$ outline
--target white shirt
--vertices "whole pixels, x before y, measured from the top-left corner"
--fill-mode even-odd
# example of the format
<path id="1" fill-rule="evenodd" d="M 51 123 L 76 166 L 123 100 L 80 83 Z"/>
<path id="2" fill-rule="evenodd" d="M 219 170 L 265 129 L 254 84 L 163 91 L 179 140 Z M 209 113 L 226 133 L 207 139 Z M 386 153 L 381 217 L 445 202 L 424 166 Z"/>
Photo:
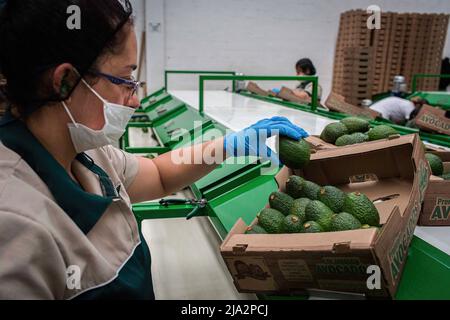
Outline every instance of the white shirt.
<path id="1" fill-rule="evenodd" d="M 415 109 L 414 105 L 411 101 L 396 97 L 389 97 L 384 99 L 373 104 L 370 108 L 371 109 L 380 113 L 383 118 L 390 120 L 394 122 L 401 122 L 410 119 L 410 115 Z"/>

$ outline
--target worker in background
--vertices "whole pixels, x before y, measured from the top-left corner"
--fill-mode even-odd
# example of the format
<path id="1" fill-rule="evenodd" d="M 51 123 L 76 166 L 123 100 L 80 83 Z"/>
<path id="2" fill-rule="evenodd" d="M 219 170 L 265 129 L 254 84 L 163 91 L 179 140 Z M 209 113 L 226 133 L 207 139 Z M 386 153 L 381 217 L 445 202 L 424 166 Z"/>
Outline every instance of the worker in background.
<path id="1" fill-rule="evenodd" d="M 309 58 L 303 58 L 298 61 L 295 66 L 296 76 L 316 76 L 316 69 L 312 62 Z M 301 81 L 297 87 L 292 91 L 296 96 L 304 100 L 310 100 L 312 96 L 313 90 L 313 83 L 310 81 Z M 322 88 L 319 84 L 318 89 L 318 98 L 320 102 L 322 95 Z M 270 90 L 276 94 L 277 94 L 282 90 L 278 88 L 275 88 Z"/>
<path id="2" fill-rule="evenodd" d="M 295 67 L 297 76 L 314 76 L 317 74 L 316 69 L 312 61 L 308 58 L 302 58 L 297 62 Z M 307 99 L 312 97 L 313 87 L 313 83 L 310 81 L 301 81 L 297 88 L 293 91 L 296 96 L 303 99 Z M 318 98 L 320 102 L 322 95 L 322 89 L 320 85 L 318 87 Z"/>
<path id="3" fill-rule="evenodd" d="M 375 103 L 370 106 L 371 109 L 380 113 L 383 118 L 398 124 L 402 125 L 411 120 L 417 114 L 420 109 L 424 104 L 428 104 L 428 101 L 419 97 L 416 97 L 410 100 L 405 99 L 398 97 L 388 97 Z"/>
<path id="4" fill-rule="evenodd" d="M 150 252 L 132 211 L 131 204 L 161 198 L 192 184 L 215 169 L 220 163 L 207 163 L 204 157 L 201 163 L 174 164 L 171 152 L 150 160 L 127 153 L 112 146 L 120 138 L 139 103 L 136 92 L 140 85 L 132 77 L 137 61 L 137 42 L 133 24 L 131 3 L 127 0 L 72 1 L 68 0 L 8 0 L 0 12 L 0 68 L 7 81 L 6 92 L 11 107 L 0 123 L 0 299 L 153 299 Z M 202 144 L 183 149 L 183 153 L 194 157 L 199 153 L 223 161 L 244 151 L 248 154 L 277 161 L 276 154 L 270 152 L 260 153 L 266 141 L 260 139 L 251 146 L 249 135 L 256 133 L 278 134 L 299 140 L 307 133 L 281 116 L 262 120 L 245 130 Z M 70 30 L 67 26 L 67 8 L 75 3 L 81 10 L 81 29 Z"/>

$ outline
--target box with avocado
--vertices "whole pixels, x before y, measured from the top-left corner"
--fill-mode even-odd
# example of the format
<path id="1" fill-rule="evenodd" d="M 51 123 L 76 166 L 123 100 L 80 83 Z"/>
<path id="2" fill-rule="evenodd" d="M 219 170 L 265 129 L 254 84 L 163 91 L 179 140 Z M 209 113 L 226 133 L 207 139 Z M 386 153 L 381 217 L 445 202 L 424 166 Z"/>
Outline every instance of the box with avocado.
<path id="1" fill-rule="evenodd" d="M 415 227 L 417 223 L 430 174 L 430 169 L 425 159 L 424 150 L 418 135 L 409 135 L 392 139 L 325 150 L 310 155 L 310 161 L 302 160 L 303 165 L 295 165 L 296 169 L 284 168 L 277 177 L 279 190 L 267 195 L 268 205 L 259 212 L 250 227 L 242 219 L 237 222 L 221 246 L 221 253 L 239 292 L 278 294 L 293 294 L 311 289 L 363 294 L 376 297 L 394 297 L 397 289 Z M 265 277 L 253 277 L 249 274 L 241 276 L 236 265 L 243 263 L 257 267 Z M 368 287 L 373 266 L 379 270 L 378 285 Z"/>
<path id="2" fill-rule="evenodd" d="M 450 151 L 432 151 L 425 154 L 427 160 L 430 166 L 432 173 L 425 196 L 422 212 L 419 221 L 419 225 L 426 226 L 450 226 Z"/>

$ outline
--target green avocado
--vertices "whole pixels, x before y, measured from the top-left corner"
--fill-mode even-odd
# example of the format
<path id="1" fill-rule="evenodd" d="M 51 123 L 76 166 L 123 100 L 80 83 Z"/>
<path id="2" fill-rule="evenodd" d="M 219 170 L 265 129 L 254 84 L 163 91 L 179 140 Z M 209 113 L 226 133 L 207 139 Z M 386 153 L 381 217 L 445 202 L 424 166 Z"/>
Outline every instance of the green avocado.
<path id="1" fill-rule="evenodd" d="M 257 225 L 255 225 L 248 227 L 245 233 L 246 234 L 267 234 L 267 231 L 259 225 L 255 224 Z"/>
<path id="2" fill-rule="evenodd" d="M 294 199 L 290 196 L 284 193 L 280 192 L 274 192 L 270 195 L 269 199 L 269 203 L 271 208 L 279 211 L 286 216 L 289 215 L 290 210 L 293 204 Z"/>
<path id="3" fill-rule="evenodd" d="M 303 233 L 319 233 L 324 231 L 322 227 L 317 222 L 313 221 L 307 221 L 303 226 L 304 229 Z"/>
<path id="4" fill-rule="evenodd" d="M 320 201 L 329 207 L 333 212 L 337 213 L 341 212 L 344 204 L 345 196 L 346 196 L 344 192 L 337 188 L 333 186 L 326 186 L 322 188 L 321 188 L 318 193 L 318 200 Z"/>
<path id="5" fill-rule="evenodd" d="M 380 222 L 380 217 L 378 211 L 371 200 L 367 196 L 363 194 L 358 192 L 347 194 L 344 202 L 343 211 L 349 213 L 359 220 L 362 225 L 367 224 L 373 226 L 379 226 Z"/>
<path id="6" fill-rule="evenodd" d="M 320 224 L 320 225 L 324 231 L 330 231 L 332 218 L 334 214 L 332 210 L 324 204 L 317 200 L 312 200 L 308 205 L 305 210 L 306 214 L 306 221 L 314 221 Z"/>
<path id="7" fill-rule="evenodd" d="M 339 122 L 335 122 L 337 123 L 332 123 L 326 126 L 322 133 L 320 137 L 323 140 L 328 143 L 334 144 L 338 138 L 344 135 L 348 134 L 348 130 L 346 126 Z"/>
<path id="8" fill-rule="evenodd" d="M 267 232 L 271 234 L 276 234 L 284 232 L 284 222 L 285 216 L 280 212 L 274 209 L 269 208 L 265 208 L 257 216 L 258 220 L 258 224 Z"/>
<path id="9" fill-rule="evenodd" d="M 333 216 L 331 224 L 331 231 L 339 231 L 352 230 L 359 229 L 361 228 L 361 224 L 358 219 L 357 219 L 353 216 L 351 214 L 344 212 L 342 212 L 338 214 Z"/>
<path id="10" fill-rule="evenodd" d="M 295 215 L 299 217 L 302 222 L 302 224 L 305 220 L 306 214 L 305 210 L 307 205 L 311 202 L 311 200 L 307 198 L 298 198 L 300 199 L 295 199 L 289 213 L 291 214 L 289 215 Z"/>
<path id="11" fill-rule="evenodd" d="M 310 160 L 311 152 L 311 148 L 308 142 L 304 140 L 297 141 L 283 136 L 281 136 L 279 140 L 279 157 L 281 162 L 288 167 L 292 169 L 301 169 L 308 165 Z"/>
<path id="12" fill-rule="evenodd" d="M 303 232 L 304 228 L 303 227 L 303 223 L 301 219 L 298 216 L 294 215 L 289 215 L 285 217 L 284 224 L 284 231 L 287 233 L 299 233 Z"/>
<path id="13" fill-rule="evenodd" d="M 389 136 L 399 134 L 395 129 L 389 126 L 385 125 L 380 125 L 371 129 L 368 133 L 369 140 L 372 141 L 384 139 L 388 138 Z"/>
<path id="14" fill-rule="evenodd" d="M 431 168 L 433 176 L 441 176 L 443 173 L 444 168 L 443 167 L 443 163 L 441 159 L 441 158 L 434 154 L 430 153 L 426 153 L 425 156 Z"/>
<path id="15" fill-rule="evenodd" d="M 302 192 L 304 183 L 305 180 L 301 177 L 293 175 L 294 176 L 290 176 L 286 182 L 286 193 L 295 199 L 299 198 L 302 196 Z"/>
<path id="16" fill-rule="evenodd" d="M 356 117 L 347 117 L 349 118 L 342 119 L 340 122 L 346 126 L 349 134 L 351 134 L 357 132 L 366 132 L 370 129 L 370 124 L 367 120 Z"/>

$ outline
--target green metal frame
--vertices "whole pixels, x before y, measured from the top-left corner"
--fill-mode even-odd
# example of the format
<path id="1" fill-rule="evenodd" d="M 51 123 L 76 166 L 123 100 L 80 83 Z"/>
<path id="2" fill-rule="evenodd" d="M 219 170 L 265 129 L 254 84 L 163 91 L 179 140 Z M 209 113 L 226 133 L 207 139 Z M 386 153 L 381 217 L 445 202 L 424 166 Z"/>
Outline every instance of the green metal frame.
<path id="1" fill-rule="evenodd" d="M 190 74 L 207 75 L 207 74 L 211 75 L 215 74 L 216 75 L 230 75 L 235 76 L 237 72 L 231 71 L 209 71 L 211 70 L 205 71 L 185 70 L 166 70 L 165 73 L 165 90 L 168 91 L 168 75 L 171 74 Z M 235 84 L 233 81 L 233 85 L 232 89 L 234 93 L 236 90 Z"/>
<path id="2" fill-rule="evenodd" d="M 237 81 L 311 81 L 313 84 L 312 100 L 311 107 L 314 112 L 318 106 L 318 77 L 312 76 L 205 76 L 201 75 L 199 78 L 199 110 L 200 114 L 204 114 L 204 91 L 206 81 L 233 81 L 234 84 L 236 80 Z"/>
<path id="3" fill-rule="evenodd" d="M 417 90 L 417 80 L 421 78 L 450 78 L 450 74 L 414 74 L 412 80 L 412 84 L 411 89 L 412 87 L 412 92 L 416 92 Z"/>

